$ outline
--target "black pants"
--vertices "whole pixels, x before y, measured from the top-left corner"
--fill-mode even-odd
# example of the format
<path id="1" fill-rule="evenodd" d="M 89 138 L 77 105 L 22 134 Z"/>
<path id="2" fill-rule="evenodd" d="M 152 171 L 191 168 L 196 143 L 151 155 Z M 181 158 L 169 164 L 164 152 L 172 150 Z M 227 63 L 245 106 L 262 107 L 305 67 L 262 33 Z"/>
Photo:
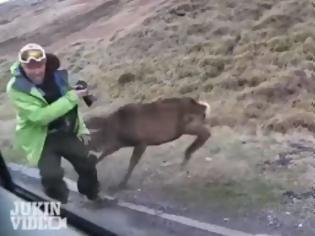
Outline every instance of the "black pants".
<path id="1" fill-rule="evenodd" d="M 86 195 L 90 199 L 96 198 L 99 190 L 99 183 L 97 178 L 96 163 L 95 158 L 91 157 L 88 157 L 88 149 L 75 135 L 59 132 L 54 133 L 48 134 L 41 157 L 38 163 L 38 165 L 40 172 L 41 180 L 45 193 L 49 196 L 62 202 L 67 202 L 69 191 L 63 179 L 64 172 L 61 166 L 61 157 L 63 157 L 71 163 L 79 176 L 77 184 L 79 193 Z"/>

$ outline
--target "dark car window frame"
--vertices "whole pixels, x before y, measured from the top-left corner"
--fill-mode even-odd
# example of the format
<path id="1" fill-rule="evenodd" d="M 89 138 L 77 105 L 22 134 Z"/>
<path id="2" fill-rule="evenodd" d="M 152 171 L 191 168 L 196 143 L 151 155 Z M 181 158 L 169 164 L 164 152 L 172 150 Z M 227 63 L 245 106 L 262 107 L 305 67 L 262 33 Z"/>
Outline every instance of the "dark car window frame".
<path id="1" fill-rule="evenodd" d="M 8 169 L 0 149 L 0 187 L 5 189 L 24 200 L 32 202 L 41 201 L 50 201 L 26 189 L 14 182 Z M 87 219 L 73 213 L 62 207 L 61 208 L 61 217 L 66 217 L 70 225 L 90 235 L 118 236 L 113 233 L 108 230 L 97 225 Z"/>

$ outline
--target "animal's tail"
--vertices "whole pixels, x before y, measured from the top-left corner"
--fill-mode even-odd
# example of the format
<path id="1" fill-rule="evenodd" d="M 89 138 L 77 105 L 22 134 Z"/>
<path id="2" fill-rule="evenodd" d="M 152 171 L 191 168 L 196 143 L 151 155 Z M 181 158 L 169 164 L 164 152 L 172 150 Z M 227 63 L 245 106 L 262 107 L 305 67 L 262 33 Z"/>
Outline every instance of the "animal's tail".
<path id="1" fill-rule="evenodd" d="M 201 105 L 205 106 L 206 107 L 205 114 L 205 118 L 208 119 L 209 119 L 211 111 L 211 107 L 210 104 L 205 101 L 198 100 L 200 101 L 197 102 Z"/>

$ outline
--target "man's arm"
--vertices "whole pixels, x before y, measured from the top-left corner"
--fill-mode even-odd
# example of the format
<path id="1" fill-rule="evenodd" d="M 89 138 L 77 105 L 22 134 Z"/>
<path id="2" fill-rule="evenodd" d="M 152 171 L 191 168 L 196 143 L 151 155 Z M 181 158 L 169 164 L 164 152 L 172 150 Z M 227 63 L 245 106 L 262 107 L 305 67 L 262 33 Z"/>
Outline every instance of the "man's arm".
<path id="1" fill-rule="evenodd" d="M 8 95 L 11 102 L 17 110 L 21 116 L 24 116 L 28 120 L 33 123 L 40 125 L 46 126 L 51 122 L 62 116 L 72 109 L 76 105 L 78 104 L 79 98 L 77 94 L 72 90 L 68 91 L 65 95 L 54 102 L 44 107 L 39 106 L 31 99 L 35 98 L 30 98 L 23 93 L 15 90 L 11 89 Z"/>

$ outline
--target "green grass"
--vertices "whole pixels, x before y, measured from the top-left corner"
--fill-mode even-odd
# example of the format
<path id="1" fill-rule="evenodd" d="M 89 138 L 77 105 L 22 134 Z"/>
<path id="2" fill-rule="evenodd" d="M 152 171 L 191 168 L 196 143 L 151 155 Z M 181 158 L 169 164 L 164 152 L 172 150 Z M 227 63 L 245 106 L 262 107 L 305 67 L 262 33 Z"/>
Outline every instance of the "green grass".
<path id="1" fill-rule="evenodd" d="M 275 207 L 280 206 L 280 199 L 283 189 L 280 185 L 273 184 L 265 180 L 258 178 L 252 178 L 250 179 L 238 180 L 234 182 L 220 183 L 215 182 L 202 184 L 198 183 L 191 184 L 174 188 L 165 188 L 166 192 L 177 202 L 192 204 L 196 206 L 213 209 L 221 209 L 228 212 L 239 212 L 251 210 L 260 210 L 266 207 Z"/>

